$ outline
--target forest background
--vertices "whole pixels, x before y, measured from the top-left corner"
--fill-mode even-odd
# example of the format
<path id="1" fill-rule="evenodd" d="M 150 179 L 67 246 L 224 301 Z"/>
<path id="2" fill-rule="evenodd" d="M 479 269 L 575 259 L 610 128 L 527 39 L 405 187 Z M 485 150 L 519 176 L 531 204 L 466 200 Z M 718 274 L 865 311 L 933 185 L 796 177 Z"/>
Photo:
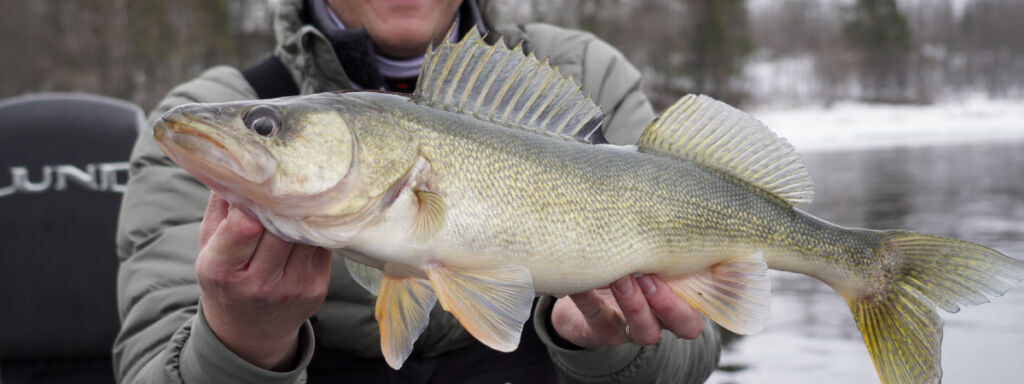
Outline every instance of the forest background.
<path id="1" fill-rule="evenodd" d="M 1024 99 L 1024 13 L 1024 1 L 1007 0 L 505 0 L 519 22 L 540 21 L 590 31 L 614 45 L 644 73 L 647 93 L 658 110 L 687 93 L 704 93 L 744 106 L 803 104 L 829 105 L 842 100 L 905 104 L 926 104 L 979 96 L 998 99 Z M 0 69 L 0 98 L 31 92 L 72 91 L 96 93 L 129 100 L 149 109 L 174 85 L 199 74 L 203 69 L 219 64 L 246 66 L 257 62 L 273 50 L 272 0 L 40 0 L 28 1 L 0 0 Z"/>

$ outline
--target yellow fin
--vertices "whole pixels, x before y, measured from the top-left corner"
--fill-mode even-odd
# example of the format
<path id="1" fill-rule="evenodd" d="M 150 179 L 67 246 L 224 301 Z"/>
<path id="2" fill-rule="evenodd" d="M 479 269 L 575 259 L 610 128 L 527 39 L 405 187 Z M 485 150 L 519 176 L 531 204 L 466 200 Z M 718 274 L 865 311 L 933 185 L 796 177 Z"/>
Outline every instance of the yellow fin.
<path id="1" fill-rule="evenodd" d="M 753 184 L 794 205 L 810 203 L 814 194 L 810 175 L 799 155 L 789 143 L 753 117 L 731 106 L 706 96 L 686 95 L 650 123 L 641 136 L 637 145 L 642 151 L 654 151 L 682 158 L 729 174 Z"/>
<path id="2" fill-rule="evenodd" d="M 523 325 L 529 317 L 533 299 L 535 295 L 529 270 L 523 266 L 507 265 L 485 270 L 467 270 L 453 269 L 442 266 L 432 266 L 427 268 L 427 273 L 443 308 L 453 314 L 467 331 L 484 344 L 499 351 L 508 352 L 515 350 L 518 345 Z"/>
<path id="3" fill-rule="evenodd" d="M 695 274 L 668 281 L 674 291 L 718 324 L 738 334 L 754 334 L 762 331 L 770 309 L 770 281 L 767 276 L 767 267 L 761 252 L 749 256 L 723 262 Z"/>
<path id="4" fill-rule="evenodd" d="M 418 243 L 426 242 L 443 227 L 445 221 L 446 211 L 444 199 L 440 196 L 431 192 L 422 190 L 418 190 L 414 191 L 419 203 L 419 210 L 415 216 L 411 231 L 412 238 Z"/>
<path id="5" fill-rule="evenodd" d="M 1024 279 L 1024 263 L 1006 256 L 992 249 L 964 241 L 920 234 L 906 231 L 884 231 L 873 252 L 881 258 L 880 266 L 867 290 L 858 297 L 845 296 L 883 384 L 908 384 L 939 383 L 942 375 L 940 359 L 943 322 L 934 307 L 957 313 L 961 305 L 974 305 L 987 302 L 988 298 L 1002 295 L 1011 288 L 1010 282 L 1018 282 Z"/>
<path id="6" fill-rule="evenodd" d="M 433 289 L 428 281 L 423 279 L 406 277 L 395 277 L 385 274 L 381 280 L 376 304 L 375 315 L 380 328 L 381 348 L 384 357 L 389 366 L 396 370 L 400 368 L 413 349 L 413 344 L 426 327 L 429 319 L 429 313 L 436 300 Z"/>
<path id="7" fill-rule="evenodd" d="M 926 383 L 938 383 L 941 377 L 940 351 L 943 321 L 933 309 L 931 304 L 907 286 L 900 285 L 893 290 L 876 297 L 848 301 L 852 313 L 869 351 L 881 381 L 887 384 L 905 383 L 909 384 Z"/>

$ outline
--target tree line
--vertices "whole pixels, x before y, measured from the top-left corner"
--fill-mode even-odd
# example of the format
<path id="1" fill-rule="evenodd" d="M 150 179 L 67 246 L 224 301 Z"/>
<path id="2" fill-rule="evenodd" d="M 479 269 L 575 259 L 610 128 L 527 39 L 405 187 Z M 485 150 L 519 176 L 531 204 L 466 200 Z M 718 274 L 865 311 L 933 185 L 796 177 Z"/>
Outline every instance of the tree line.
<path id="1" fill-rule="evenodd" d="M 970 95 L 983 95 L 996 98 L 1024 98 L 1024 23 L 1024 2 L 1016 0 L 976 0 L 970 1 L 938 0 L 858 0 L 836 6 L 813 0 L 781 0 L 778 6 L 763 10 L 752 24 L 760 59 L 765 61 L 806 63 L 812 80 L 800 85 L 797 98 L 828 102 L 845 99 L 903 103 L 929 103 L 944 99 L 955 99 Z M 785 83 L 776 92 L 787 93 Z"/>
<path id="2" fill-rule="evenodd" d="M 533 0 L 519 10 L 526 18 L 590 30 L 622 50 L 645 74 L 647 91 L 656 107 L 663 107 L 685 93 L 702 92 L 737 104 L 782 101 L 826 104 L 839 100 L 862 100 L 871 102 L 924 103 L 976 94 L 999 98 L 1024 98 L 1024 22 L 1024 2 L 1017 0 L 702 0 Z"/>
<path id="3" fill-rule="evenodd" d="M 77 91 L 102 94 L 133 101 L 149 109 L 165 95 L 172 86 L 197 75 L 207 67 L 220 64 L 243 65 L 254 63 L 272 50 L 273 41 L 268 4 L 262 0 L 34 0 L 30 1 L 0 0 L 0 46 L 5 47 L 0 62 L 4 75 L 0 80 L 0 98 L 28 92 Z"/>
<path id="4" fill-rule="evenodd" d="M 974 94 L 1003 98 L 1024 98 L 1024 11 L 1024 1 L 1007 0 L 506 0 L 518 21 L 541 21 L 590 31 L 620 49 L 644 73 L 646 90 L 656 107 L 661 109 L 685 93 L 702 92 L 739 105 L 781 100 L 823 103 L 851 99 L 879 102 L 922 103 Z M 244 66 L 258 62 L 273 49 L 272 11 L 266 0 L 35 0 L 31 2 L 0 0 L 0 36 L 4 49 L 0 62 L 5 74 L 0 81 L 0 98 L 27 92 L 71 90 L 98 93 L 126 99 L 150 108 L 173 86 L 216 64 Z"/>

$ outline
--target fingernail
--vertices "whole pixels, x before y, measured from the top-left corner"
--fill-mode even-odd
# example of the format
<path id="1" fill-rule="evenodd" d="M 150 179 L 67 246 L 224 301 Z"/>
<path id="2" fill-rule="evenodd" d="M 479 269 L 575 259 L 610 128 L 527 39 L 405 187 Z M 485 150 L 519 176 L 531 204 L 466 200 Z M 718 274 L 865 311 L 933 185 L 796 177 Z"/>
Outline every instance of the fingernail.
<path id="1" fill-rule="evenodd" d="M 657 291 L 657 287 L 650 276 L 645 275 L 637 279 L 639 285 L 645 296 L 649 296 L 653 294 Z"/>
<path id="2" fill-rule="evenodd" d="M 621 295 L 627 297 L 632 295 L 633 291 L 633 284 L 631 278 L 622 278 L 613 284 L 613 288 Z"/>

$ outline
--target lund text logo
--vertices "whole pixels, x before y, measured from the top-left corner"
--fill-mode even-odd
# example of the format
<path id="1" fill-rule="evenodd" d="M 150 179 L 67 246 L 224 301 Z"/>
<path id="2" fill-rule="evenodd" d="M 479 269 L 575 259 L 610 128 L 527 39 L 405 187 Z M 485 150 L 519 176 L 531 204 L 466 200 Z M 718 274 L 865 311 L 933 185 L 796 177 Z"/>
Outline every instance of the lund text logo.
<path id="1" fill-rule="evenodd" d="M 9 167 L 11 184 L 0 188 L 0 198 L 19 193 L 42 193 L 49 190 L 60 191 L 66 190 L 69 183 L 75 184 L 87 190 L 96 191 L 106 191 L 120 193 L 124 192 L 126 185 L 129 166 L 128 162 L 105 163 L 89 164 L 84 169 L 71 165 L 64 164 L 42 166 L 41 175 L 36 181 L 31 180 L 29 168 L 21 166 Z M 118 175 L 124 173 L 123 182 L 119 182 Z"/>

